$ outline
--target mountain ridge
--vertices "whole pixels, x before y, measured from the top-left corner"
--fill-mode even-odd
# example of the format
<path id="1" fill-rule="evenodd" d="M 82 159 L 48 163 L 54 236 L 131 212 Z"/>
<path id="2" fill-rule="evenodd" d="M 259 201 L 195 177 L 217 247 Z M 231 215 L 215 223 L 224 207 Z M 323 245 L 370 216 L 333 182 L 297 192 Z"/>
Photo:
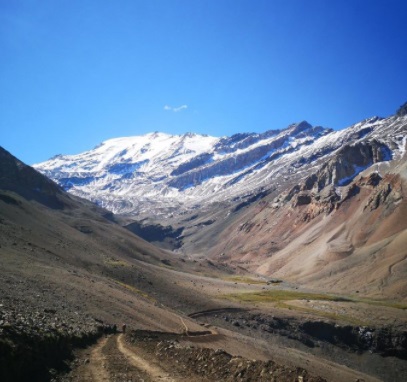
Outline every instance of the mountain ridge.
<path id="1" fill-rule="evenodd" d="M 373 117 L 339 131 L 311 125 L 304 121 L 289 126 L 282 130 L 269 130 L 263 133 L 241 133 L 219 138 L 191 133 L 175 135 L 154 132 L 142 136 L 115 138 L 105 141 L 93 149 L 77 155 L 58 156 L 33 166 L 38 170 L 54 180 L 65 189 L 76 195 L 86 198 L 116 213 L 143 216 L 152 215 L 166 217 L 179 213 L 183 213 L 218 202 L 228 202 L 283 183 L 288 177 L 295 181 L 321 163 L 329 159 L 342 147 L 353 142 L 376 139 L 387 153 L 387 160 L 402 153 L 402 145 L 397 134 L 403 134 L 405 126 L 405 116 L 393 116 L 388 118 Z M 355 168 L 355 176 L 362 170 Z"/>

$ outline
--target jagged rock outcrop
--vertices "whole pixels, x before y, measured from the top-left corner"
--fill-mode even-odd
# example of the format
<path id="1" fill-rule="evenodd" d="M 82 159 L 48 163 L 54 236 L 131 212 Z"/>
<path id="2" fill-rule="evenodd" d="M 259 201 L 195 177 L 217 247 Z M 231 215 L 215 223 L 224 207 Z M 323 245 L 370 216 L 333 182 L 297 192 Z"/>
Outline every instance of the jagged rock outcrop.
<path id="1" fill-rule="evenodd" d="M 388 206 L 396 204 L 401 201 L 403 197 L 402 188 L 402 183 L 399 175 L 389 174 L 384 177 L 380 183 L 372 183 L 379 187 L 377 187 L 368 199 L 366 204 L 364 208 L 369 208 L 370 210 L 374 210 L 385 203 Z M 371 180 L 367 185 L 372 185 Z"/>
<path id="2" fill-rule="evenodd" d="M 396 115 L 400 117 L 403 116 L 407 115 L 407 103 L 406 101 L 403 105 L 402 104 L 398 110 L 397 109 Z"/>
<path id="3" fill-rule="evenodd" d="M 329 185 L 342 186 L 349 184 L 351 180 L 361 172 L 375 163 L 390 160 L 392 156 L 390 148 L 383 143 L 374 140 L 366 142 L 359 142 L 355 144 L 350 144 L 345 146 L 339 150 L 336 156 L 323 165 L 321 169 L 315 174 L 306 179 L 302 187 L 305 190 L 313 190 L 318 192 Z"/>
<path id="4" fill-rule="evenodd" d="M 286 202 L 290 201 L 293 208 L 301 206 L 307 206 L 307 210 L 304 213 L 304 221 L 308 221 L 323 213 L 328 214 L 340 205 L 341 201 L 346 200 L 355 195 L 359 192 L 359 186 L 354 184 L 343 190 L 344 196 L 337 189 L 337 187 L 341 188 L 350 184 L 354 178 L 366 169 L 376 163 L 392 159 L 392 150 L 385 144 L 376 140 L 371 141 L 362 142 L 346 145 L 338 151 L 336 155 L 321 166 L 317 172 L 308 176 L 301 184 L 295 185 L 290 191 L 275 199 L 276 204 L 282 199 Z M 375 187 L 381 180 L 380 176 L 377 174 L 369 177 L 368 184 Z M 382 199 L 387 197 L 388 189 L 381 191 L 377 198 Z"/>

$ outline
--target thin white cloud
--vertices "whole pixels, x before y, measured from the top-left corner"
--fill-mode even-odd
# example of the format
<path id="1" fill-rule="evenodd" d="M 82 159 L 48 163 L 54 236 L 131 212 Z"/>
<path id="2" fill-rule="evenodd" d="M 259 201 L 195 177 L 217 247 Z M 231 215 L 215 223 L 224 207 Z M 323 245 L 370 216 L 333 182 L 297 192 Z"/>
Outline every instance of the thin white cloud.
<path id="1" fill-rule="evenodd" d="M 173 108 L 173 111 L 176 112 L 178 112 L 186 109 L 189 107 L 186 105 L 181 105 L 181 106 L 177 108 Z"/>
<path id="2" fill-rule="evenodd" d="M 179 112 L 188 108 L 188 106 L 184 104 L 185 105 L 182 105 L 178 107 L 172 107 L 168 105 L 165 105 L 163 109 L 166 111 L 168 111 Z"/>

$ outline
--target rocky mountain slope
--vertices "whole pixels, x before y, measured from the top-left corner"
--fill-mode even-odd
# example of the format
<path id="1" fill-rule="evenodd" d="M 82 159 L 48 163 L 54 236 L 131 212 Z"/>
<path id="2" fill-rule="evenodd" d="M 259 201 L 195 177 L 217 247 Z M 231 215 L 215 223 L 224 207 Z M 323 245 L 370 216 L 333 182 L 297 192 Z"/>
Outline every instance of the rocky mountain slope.
<path id="1" fill-rule="evenodd" d="M 390 299 L 407 299 L 406 267 L 407 263 L 407 225 L 406 162 L 393 172 L 385 175 L 366 171 L 348 186 L 342 188 L 340 197 L 330 185 L 317 192 L 307 189 L 307 180 L 287 192 L 277 195 L 269 195 L 232 218 L 218 236 L 211 242 L 211 248 L 201 246 L 201 251 L 209 253 L 212 260 L 236 266 L 236 270 L 246 270 L 286 280 L 295 281 L 312 288 L 319 287 L 354 294 L 361 294 Z M 211 236 L 208 231 L 204 237 Z"/>

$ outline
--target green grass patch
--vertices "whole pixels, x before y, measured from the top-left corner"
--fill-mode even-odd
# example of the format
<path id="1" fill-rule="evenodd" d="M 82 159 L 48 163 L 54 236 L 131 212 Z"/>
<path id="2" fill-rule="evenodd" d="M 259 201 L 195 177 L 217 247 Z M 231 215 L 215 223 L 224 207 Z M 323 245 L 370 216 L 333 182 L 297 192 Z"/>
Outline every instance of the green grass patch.
<path id="1" fill-rule="evenodd" d="M 395 301 L 381 300 L 374 300 L 366 298 L 360 298 L 348 297 L 326 294 L 321 293 L 303 292 L 288 290 L 276 289 L 272 290 L 255 292 L 247 292 L 224 295 L 225 298 L 241 301 L 252 302 L 273 302 L 275 303 L 293 300 L 309 300 L 326 301 L 341 302 L 364 303 L 371 305 L 387 307 L 405 310 L 407 309 L 407 304 Z"/>
<path id="2" fill-rule="evenodd" d="M 329 319 L 335 321 L 339 321 L 346 322 L 353 325 L 368 326 L 372 323 L 365 321 L 363 321 L 357 318 L 348 315 L 332 312 L 322 311 L 318 309 L 315 309 L 307 307 L 290 305 L 286 303 L 279 303 L 278 306 L 292 310 L 298 311 Z"/>
<path id="3" fill-rule="evenodd" d="M 353 302 L 360 303 L 365 303 L 370 305 L 387 307 L 392 308 L 404 310 L 407 310 L 407 304 L 394 301 L 382 300 L 375 300 L 360 298 L 356 298 L 358 299 L 352 299 Z"/>
<path id="4" fill-rule="evenodd" d="M 274 307 L 307 313 L 336 321 L 346 322 L 355 325 L 371 325 L 368 321 L 357 318 L 347 314 L 338 313 L 330 311 L 326 311 L 308 306 L 291 305 L 289 301 L 301 300 L 335 302 L 343 302 L 355 304 L 359 304 L 363 303 L 371 305 L 406 310 L 407 304 L 394 301 L 382 300 L 375 300 L 364 298 L 347 297 L 328 294 L 307 292 L 303 292 L 291 290 L 274 289 L 265 291 L 236 293 L 224 295 L 222 297 L 230 300 L 249 303 L 261 303 L 272 304 Z"/>
<path id="5" fill-rule="evenodd" d="M 289 290 L 282 290 L 277 290 L 247 293 L 239 293 L 223 295 L 223 297 L 231 300 L 252 303 L 270 303 L 279 308 L 298 311 L 337 321 L 342 321 L 357 325 L 365 325 L 367 323 L 350 316 L 307 307 L 293 305 L 286 303 L 289 301 L 301 300 L 339 302 L 352 302 L 352 299 L 340 296 L 318 293 L 301 292 Z"/>
<path id="6" fill-rule="evenodd" d="M 138 289 L 131 285 L 115 280 L 113 280 L 114 283 L 127 289 L 151 301 L 156 301 L 155 299 L 146 293 Z"/>
<path id="7" fill-rule="evenodd" d="M 224 295 L 224 297 L 230 299 L 238 301 L 251 302 L 277 303 L 292 300 L 316 300 L 327 301 L 346 302 L 350 302 L 354 300 L 344 297 L 325 294 L 312 293 L 292 291 L 290 290 L 282 290 L 280 289 L 278 290 L 255 292 L 239 293 Z"/>
<path id="8" fill-rule="evenodd" d="M 266 281 L 245 276 L 229 276 L 222 278 L 226 281 L 236 282 L 240 283 L 249 284 L 257 284 L 266 285 L 267 283 Z"/>
<path id="9" fill-rule="evenodd" d="M 130 265 L 131 264 L 124 260 L 122 260 L 111 258 L 108 259 L 103 262 L 107 265 L 109 265 L 115 267 L 129 267 Z"/>

